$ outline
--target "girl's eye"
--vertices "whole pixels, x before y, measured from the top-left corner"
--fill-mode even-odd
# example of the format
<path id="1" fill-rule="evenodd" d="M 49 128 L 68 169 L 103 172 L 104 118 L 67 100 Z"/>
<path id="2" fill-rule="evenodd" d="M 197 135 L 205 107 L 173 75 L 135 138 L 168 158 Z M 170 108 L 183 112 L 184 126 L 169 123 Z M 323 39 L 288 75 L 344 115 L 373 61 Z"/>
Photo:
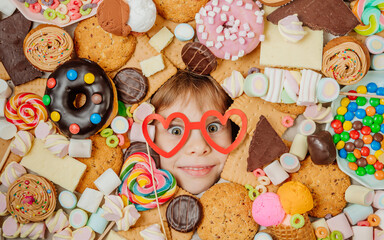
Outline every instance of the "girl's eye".
<path id="1" fill-rule="evenodd" d="M 179 136 L 183 134 L 183 128 L 178 126 L 175 126 L 170 128 L 169 127 L 168 132 L 173 135 Z"/>
<path id="2" fill-rule="evenodd" d="M 219 123 L 210 123 L 207 127 L 207 128 L 208 133 L 214 133 L 219 131 L 222 127 L 223 126 Z"/>

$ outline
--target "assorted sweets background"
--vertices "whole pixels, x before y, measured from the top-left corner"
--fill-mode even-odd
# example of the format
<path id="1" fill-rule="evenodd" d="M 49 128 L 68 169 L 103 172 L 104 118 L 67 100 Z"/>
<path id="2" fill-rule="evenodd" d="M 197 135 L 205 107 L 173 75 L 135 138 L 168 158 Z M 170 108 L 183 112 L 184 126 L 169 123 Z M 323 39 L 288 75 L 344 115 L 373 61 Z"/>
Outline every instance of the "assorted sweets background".
<path id="1" fill-rule="evenodd" d="M 336 239 L 377 240 L 384 239 L 384 152 L 383 147 L 384 117 L 384 55 L 383 20 L 384 1 L 302 0 L 205 0 L 178 2 L 162 0 L 1 0 L 0 5 L 1 16 L 0 25 L 0 209 L 1 237 L 25 239 L 264 239 Z M 192 157 L 180 162 L 176 160 L 185 153 Z M 167 133 L 168 142 L 158 142 Z M 170 167 L 166 162 L 175 161 L 176 167 Z"/>

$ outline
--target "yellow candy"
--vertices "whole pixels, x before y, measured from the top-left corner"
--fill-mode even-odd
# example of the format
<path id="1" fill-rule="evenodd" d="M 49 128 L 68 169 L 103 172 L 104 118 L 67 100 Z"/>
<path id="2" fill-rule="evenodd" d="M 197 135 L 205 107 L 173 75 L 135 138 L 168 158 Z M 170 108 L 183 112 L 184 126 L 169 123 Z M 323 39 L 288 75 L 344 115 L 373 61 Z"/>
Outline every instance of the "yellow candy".
<path id="1" fill-rule="evenodd" d="M 366 94 L 367 93 L 367 89 L 366 86 L 362 85 L 358 87 L 357 86 L 356 92 L 362 94 Z"/>
<path id="2" fill-rule="evenodd" d="M 60 113 L 56 112 L 58 111 L 54 111 L 51 113 L 51 117 L 52 121 L 58 122 L 60 119 L 61 118 Z"/>
<path id="3" fill-rule="evenodd" d="M 384 153 L 382 150 L 377 150 L 374 154 L 377 159 L 380 158 L 378 157 Z"/>
<path id="4" fill-rule="evenodd" d="M 340 150 L 340 149 L 344 148 L 345 144 L 345 142 L 341 140 L 342 141 L 339 141 L 336 145 L 336 149 Z"/>
<path id="5" fill-rule="evenodd" d="M 342 115 L 346 115 L 344 114 L 348 111 L 346 107 L 342 106 L 340 106 L 337 110 L 337 114 Z"/>
<path id="6" fill-rule="evenodd" d="M 95 80 L 95 76 L 91 73 L 88 73 L 84 75 L 84 81 L 88 84 L 92 84 Z"/>
<path id="7" fill-rule="evenodd" d="M 384 105 L 384 99 L 380 99 L 380 104 L 383 105 Z"/>
<path id="8" fill-rule="evenodd" d="M 343 124 L 343 128 L 346 132 L 347 131 L 351 130 L 352 126 L 352 125 L 351 121 L 345 121 Z"/>
<path id="9" fill-rule="evenodd" d="M 349 105 L 350 101 L 350 100 L 346 97 L 344 98 L 340 101 L 341 105 L 341 106 L 346 107 Z"/>

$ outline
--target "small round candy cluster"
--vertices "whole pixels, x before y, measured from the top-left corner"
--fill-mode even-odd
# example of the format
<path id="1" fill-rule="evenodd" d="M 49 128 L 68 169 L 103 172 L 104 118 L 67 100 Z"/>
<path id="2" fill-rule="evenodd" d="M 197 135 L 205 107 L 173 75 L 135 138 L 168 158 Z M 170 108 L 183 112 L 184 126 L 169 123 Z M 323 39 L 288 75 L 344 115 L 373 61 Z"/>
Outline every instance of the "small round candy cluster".
<path id="1" fill-rule="evenodd" d="M 355 171 L 358 176 L 363 176 L 367 174 L 374 175 L 377 180 L 384 180 L 383 163 L 377 159 L 384 153 L 382 149 L 384 146 L 383 136 L 384 130 L 383 118 L 384 114 L 384 99 L 372 98 L 368 100 L 364 97 L 348 96 L 340 100 L 340 106 L 337 110 L 337 114 L 331 124 L 334 131 L 333 139 L 339 152 L 339 156 L 347 160 L 349 168 Z M 365 94 L 368 92 L 378 95 L 384 95 L 384 87 L 378 87 L 375 83 L 371 82 L 365 86 L 362 85 L 357 87 L 356 91 L 352 90 L 350 92 Z"/>
<path id="2" fill-rule="evenodd" d="M 93 8 L 97 7 L 97 3 L 101 0 L 17 0 L 20 2 L 24 3 L 25 7 L 27 7 L 31 12 L 36 13 L 41 13 L 48 20 L 54 20 L 56 19 L 59 24 L 66 24 L 71 21 L 76 20 L 82 17 L 90 14 Z"/>

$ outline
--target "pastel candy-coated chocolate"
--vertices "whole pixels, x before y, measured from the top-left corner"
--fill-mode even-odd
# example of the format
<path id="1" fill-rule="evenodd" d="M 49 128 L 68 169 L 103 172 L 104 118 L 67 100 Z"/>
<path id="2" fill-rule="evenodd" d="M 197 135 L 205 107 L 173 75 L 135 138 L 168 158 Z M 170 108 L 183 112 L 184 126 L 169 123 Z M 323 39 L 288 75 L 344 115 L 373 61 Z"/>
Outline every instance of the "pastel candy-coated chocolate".
<path id="1" fill-rule="evenodd" d="M 77 208 L 77 209 L 72 210 L 69 217 L 69 222 L 72 227 L 78 229 L 76 228 L 80 228 L 86 225 L 88 220 L 88 216 L 86 212 L 84 210 L 80 209 Z"/>
<path id="2" fill-rule="evenodd" d="M 373 208 L 370 206 L 365 206 L 357 204 L 352 204 L 342 210 L 348 219 L 352 226 L 353 225 L 357 224 L 357 222 L 367 219 L 367 217 L 371 214 L 373 214 Z"/>
<path id="3" fill-rule="evenodd" d="M 107 195 L 111 194 L 113 190 L 117 188 L 121 183 L 121 181 L 117 174 L 110 168 L 109 168 L 94 181 L 94 183 L 99 190 L 105 195 Z"/>
<path id="4" fill-rule="evenodd" d="M 379 209 L 384 209 L 384 191 L 375 191 L 375 193 L 372 206 Z"/>
<path id="5" fill-rule="evenodd" d="M 77 199 L 76 195 L 72 192 L 65 190 L 59 194 L 59 199 L 58 197 L 59 202 L 62 207 L 67 209 L 71 209 L 75 208 L 77 203 Z"/>
<path id="6" fill-rule="evenodd" d="M 103 193 L 99 191 L 90 188 L 86 188 L 84 192 L 82 194 L 78 202 L 77 207 L 78 207 L 92 213 L 96 212 L 101 202 L 103 197 Z"/>
<path id="7" fill-rule="evenodd" d="M 351 227 L 349 223 L 347 218 L 344 213 L 340 213 L 340 214 L 336 216 L 331 218 L 326 221 L 330 230 L 330 232 L 332 232 L 336 230 L 341 232 L 345 240 L 346 239 L 350 237 L 353 236 L 353 232 Z"/>
<path id="8" fill-rule="evenodd" d="M 374 71 L 375 70 L 379 71 L 384 70 L 384 53 L 376 55 L 374 55 L 372 56 L 371 63 L 371 67 Z"/>
<path id="9" fill-rule="evenodd" d="M 361 239 L 368 240 L 373 240 L 373 227 L 354 226 L 353 226 L 352 229 L 354 234 L 352 240 L 363 240 Z"/>
<path id="10" fill-rule="evenodd" d="M 260 97 L 264 96 L 267 92 L 269 83 L 268 79 L 264 74 L 260 73 L 253 73 L 248 75 L 245 79 L 244 84 L 244 91 L 247 96 L 252 97 Z"/>
<path id="11" fill-rule="evenodd" d="M 274 185 L 277 185 L 281 183 L 286 180 L 289 176 L 289 174 L 283 169 L 278 160 L 275 160 L 263 169 L 266 174 Z"/>
<path id="12" fill-rule="evenodd" d="M 375 194 L 373 190 L 362 186 L 356 185 L 350 185 L 347 189 L 345 193 L 345 200 L 350 203 L 361 204 L 359 205 L 369 206 L 371 205 L 374 199 Z"/>
<path id="13" fill-rule="evenodd" d="M 92 214 L 88 221 L 87 226 L 91 227 L 93 231 L 94 231 L 97 233 L 102 234 L 104 231 L 108 223 L 108 221 L 104 218 L 102 216 L 104 212 L 105 211 L 101 208 L 97 208 L 99 209 L 94 213 L 92 213 Z"/>
<path id="14" fill-rule="evenodd" d="M 253 203 L 252 208 L 252 215 L 255 221 L 262 226 L 269 227 L 267 226 L 277 225 L 281 223 L 285 217 L 285 213 L 282 206 L 280 202 L 279 196 L 276 194 L 271 192 L 267 192 L 258 196 Z"/>

